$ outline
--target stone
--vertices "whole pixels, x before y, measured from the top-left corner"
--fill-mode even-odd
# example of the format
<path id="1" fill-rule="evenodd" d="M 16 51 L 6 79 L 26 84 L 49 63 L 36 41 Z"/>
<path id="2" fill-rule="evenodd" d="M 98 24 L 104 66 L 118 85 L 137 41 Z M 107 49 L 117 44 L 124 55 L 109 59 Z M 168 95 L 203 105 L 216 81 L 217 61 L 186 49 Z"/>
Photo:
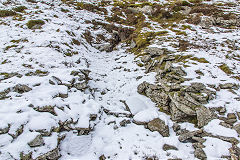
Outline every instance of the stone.
<path id="1" fill-rule="evenodd" d="M 186 88 L 187 93 L 188 92 L 199 93 L 201 91 L 206 89 L 206 86 L 204 84 L 195 82 L 194 83 L 190 83 L 192 84 Z"/>
<path id="2" fill-rule="evenodd" d="M 207 157 L 205 153 L 202 148 L 196 148 L 194 152 L 194 156 L 199 159 L 203 160 L 207 159 Z"/>
<path id="3" fill-rule="evenodd" d="M 48 152 L 43 155 L 40 156 L 35 159 L 38 160 L 58 160 L 61 156 L 58 148 L 56 148 Z"/>
<path id="4" fill-rule="evenodd" d="M 236 131 L 239 135 L 240 137 L 240 123 L 239 123 L 233 126 L 234 131 L 235 129 Z"/>
<path id="5" fill-rule="evenodd" d="M 180 12 L 181 14 L 186 15 L 186 16 L 190 14 L 191 10 L 192 10 L 191 7 L 187 6 L 181 6 L 182 10 Z"/>
<path id="6" fill-rule="evenodd" d="M 32 89 L 26 85 L 19 84 L 14 87 L 13 88 L 14 92 L 20 93 L 20 94 L 31 91 Z"/>
<path id="7" fill-rule="evenodd" d="M 3 134 L 8 133 L 9 129 L 9 127 L 4 127 L 6 128 L 0 128 L 0 134 Z"/>
<path id="8" fill-rule="evenodd" d="M 164 54 L 164 50 L 160 48 L 154 47 L 150 47 L 146 49 L 145 48 L 145 52 L 151 55 L 152 56 L 160 56 Z"/>
<path id="9" fill-rule="evenodd" d="M 228 113 L 227 116 L 228 119 L 237 119 L 237 116 L 233 113 Z"/>
<path id="10" fill-rule="evenodd" d="M 126 125 L 131 123 L 131 121 L 129 120 L 124 119 L 124 121 L 123 119 L 120 123 L 119 122 L 120 126 L 125 127 Z"/>
<path id="11" fill-rule="evenodd" d="M 239 89 L 239 86 L 235 85 L 237 84 L 229 83 L 224 83 L 226 84 L 221 84 L 218 86 L 222 89 L 235 89 L 235 90 Z"/>
<path id="12" fill-rule="evenodd" d="M 175 132 L 176 132 L 181 129 L 181 126 L 179 124 L 175 123 L 174 123 L 172 127 L 174 131 Z"/>
<path id="13" fill-rule="evenodd" d="M 199 130 L 193 131 L 181 134 L 178 139 L 179 139 L 179 141 L 184 143 L 189 142 L 193 142 L 194 140 L 193 141 L 192 137 L 197 136 L 203 133 L 203 130 L 201 129 Z"/>
<path id="14" fill-rule="evenodd" d="M 171 100 L 172 104 L 173 102 L 177 109 L 178 109 L 184 113 L 190 116 L 195 116 L 196 114 L 196 112 L 190 107 L 188 106 L 192 106 L 192 104 L 188 104 L 190 103 L 182 98 L 181 99 L 176 91 L 173 96 L 169 94 L 169 96 Z"/>
<path id="15" fill-rule="evenodd" d="M 189 116 L 177 108 L 175 104 L 171 102 L 170 102 L 169 106 L 170 106 L 171 119 L 174 121 L 183 121 L 184 119 L 185 118 Z"/>
<path id="16" fill-rule="evenodd" d="M 171 150 L 177 150 L 179 149 L 175 147 L 175 146 L 167 144 L 164 144 L 162 148 L 163 148 L 164 151 Z"/>
<path id="17" fill-rule="evenodd" d="M 198 142 L 194 143 L 192 143 L 192 145 L 195 149 L 200 148 L 204 148 L 205 147 L 202 143 Z"/>
<path id="18" fill-rule="evenodd" d="M 106 160 L 106 159 L 105 155 L 101 155 L 99 158 L 99 160 Z"/>
<path id="19" fill-rule="evenodd" d="M 62 85 L 63 84 L 61 80 L 58 78 L 54 76 L 53 75 L 49 81 L 50 84 L 55 85 Z"/>
<path id="20" fill-rule="evenodd" d="M 204 29 L 208 29 L 214 25 L 214 19 L 211 17 L 203 16 L 202 15 L 201 20 L 199 25 Z"/>
<path id="21" fill-rule="evenodd" d="M 150 55 L 144 55 L 141 59 L 141 61 L 145 63 L 150 61 L 151 57 Z"/>
<path id="22" fill-rule="evenodd" d="M 203 106 L 196 108 L 196 111 L 198 123 L 198 127 L 200 127 L 200 128 L 206 125 L 212 120 L 215 118 L 215 117 L 212 111 L 211 111 L 207 108 Z"/>
<path id="23" fill-rule="evenodd" d="M 29 146 L 32 147 L 38 147 L 44 145 L 44 141 L 41 135 L 37 135 L 33 140 L 28 143 Z"/>
<path id="24" fill-rule="evenodd" d="M 148 129 L 150 129 L 152 131 L 157 131 L 164 137 L 169 137 L 170 133 L 169 135 L 169 128 L 165 123 L 164 121 L 158 118 L 156 118 L 154 119 L 147 124 Z"/>
<path id="25" fill-rule="evenodd" d="M 81 90 L 81 91 L 87 88 L 88 87 L 86 82 L 81 82 L 83 83 L 75 83 L 74 86 L 77 90 Z"/>

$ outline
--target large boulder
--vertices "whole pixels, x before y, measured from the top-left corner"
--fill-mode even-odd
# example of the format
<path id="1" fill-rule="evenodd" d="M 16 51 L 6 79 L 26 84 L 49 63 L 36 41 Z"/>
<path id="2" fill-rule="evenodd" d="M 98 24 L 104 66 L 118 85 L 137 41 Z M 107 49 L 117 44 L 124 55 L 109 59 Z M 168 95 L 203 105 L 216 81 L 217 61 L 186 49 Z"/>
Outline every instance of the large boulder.
<path id="1" fill-rule="evenodd" d="M 211 111 L 207 108 L 203 106 L 199 106 L 201 107 L 196 108 L 196 111 L 198 123 L 198 127 L 202 127 L 206 125 L 212 120 L 215 118 L 216 118 L 213 113 L 212 111 Z"/>

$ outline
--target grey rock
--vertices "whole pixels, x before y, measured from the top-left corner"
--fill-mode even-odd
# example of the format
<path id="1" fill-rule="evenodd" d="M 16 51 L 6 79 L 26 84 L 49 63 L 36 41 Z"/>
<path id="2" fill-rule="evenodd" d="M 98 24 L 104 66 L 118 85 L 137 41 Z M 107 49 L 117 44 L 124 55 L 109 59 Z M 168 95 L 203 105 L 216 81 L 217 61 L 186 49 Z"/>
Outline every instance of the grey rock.
<path id="1" fill-rule="evenodd" d="M 160 48 L 155 47 L 152 47 L 145 49 L 145 52 L 151 55 L 152 56 L 160 56 L 164 54 L 164 50 Z"/>
<path id="2" fill-rule="evenodd" d="M 32 89 L 26 85 L 19 84 L 14 87 L 13 88 L 14 92 L 20 93 L 20 94 L 31 91 Z"/>
<path id="3" fill-rule="evenodd" d="M 231 83 L 224 83 L 226 84 L 221 84 L 218 86 L 222 89 L 235 89 L 235 90 L 239 89 L 239 86 L 235 84 Z"/>
<path id="4" fill-rule="evenodd" d="M 201 144 L 205 142 L 206 140 L 205 139 L 201 137 L 196 137 L 194 136 L 191 138 Z"/>
<path id="5" fill-rule="evenodd" d="M 169 135 L 169 128 L 165 123 L 164 121 L 158 118 L 156 118 L 154 119 L 147 124 L 148 129 L 150 129 L 152 131 L 157 131 L 164 137 L 169 137 L 170 133 Z"/>
<path id="6" fill-rule="evenodd" d="M 49 81 L 50 84 L 54 85 L 58 84 L 56 85 L 62 85 L 63 84 L 61 80 L 58 78 L 54 76 L 53 75 Z"/>
<path id="7" fill-rule="evenodd" d="M 175 146 L 167 144 L 164 144 L 162 148 L 163 148 L 164 151 L 171 150 L 177 150 L 179 149 L 175 147 Z"/>
<path id="8" fill-rule="evenodd" d="M 124 121 L 123 119 L 120 123 L 120 126 L 125 127 L 126 125 L 131 123 L 131 121 L 129 120 L 124 119 Z"/>
<path id="9" fill-rule="evenodd" d="M 190 103 L 185 100 L 185 102 L 183 99 L 179 99 L 179 97 L 178 93 L 175 92 L 173 96 L 171 95 L 169 95 L 170 98 L 172 103 L 174 103 L 174 104 L 177 108 L 178 109 L 184 113 L 191 116 L 195 116 L 196 114 L 196 112 L 190 107 L 188 107 L 192 105 L 187 103 Z M 181 101 L 178 101 L 179 100 Z M 187 104 L 189 105 L 186 105 Z"/>
<path id="10" fill-rule="evenodd" d="M 87 88 L 88 87 L 86 82 L 81 82 L 83 83 L 75 83 L 74 86 L 77 90 L 83 90 Z"/>
<path id="11" fill-rule="evenodd" d="M 145 63 L 150 61 L 151 57 L 150 55 L 144 55 L 141 59 L 142 62 L 146 62 Z"/>
<path id="12" fill-rule="evenodd" d="M 202 28 L 207 29 L 208 29 L 213 26 L 215 22 L 213 18 L 214 17 L 210 17 L 202 16 L 201 19 L 200 24 L 199 24 Z"/>
<path id="13" fill-rule="evenodd" d="M 233 113 L 228 113 L 227 116 L 228 119 L 237 119 L 237 116 Z"/>
<path id="14" fill-rule="evenodd" d="M 170 107 L 171 119 L 174 121 L 183 121 L 184 119 L 185 118 L 189 116 L 177 108 L 175 104 L 171 102 L 169 105 Z"/>
<path id="15" fill-rule="evenodd" d="M 133 40 L 132 39 L 130 46 L 130 48 L 135 48 L 137 46 L 135 41 Z"/>
<path id="16" fill-rule="evenodd" d="M 44 145 L 44 141 L 41 135 L 37 135 L 33 140 L 28 143 L 29 146 L 32 147 L 38 147 Z"/>
<path id="17" fill-rule="evenodd" d="M 194 143 L 192 145 L 195 149 L 200 148 L 204 148 L 205 147 L 202 143 L 198 142 Z"/>
<path id="18" fill-rule="evenodd" d="M 190 83 L 192 84 L 186 88 L 187 93 L 188 92 L 199 93 L 201 91 L 206 89 L 206 86 L 204 84 L 195 82 L 194 83 Z"/>
<path id="19" fill-rule="evenodd" d="M 48 152 L 43 155 L 40 156 L 35 159 L 38 160 L 58 160 L 61 156 L 58 148 L 56 148 Z"/>
<path id="20" fill-rule="evenodd" d="M 192 7 L 186 6 L 181 6 L 182 10 L 179 12 L 184 15 L 189 15 L 192 9 L 190 8 Z"/>
<path id="21" fill-rule="evenodd" d="M 234 131 L 235 129 L 236 131 L 239 135 L 240 137 L 240 123 L 239 123 L 233 126 Z"/>
<path id="22" fill-rule="evenodd" d="M 181 134 L 178 139 L 179 139 L 180 142 L 185 142 L 183 143 L 188 142 L 192 142 L 193 141 L 192 137 L 197 136 L 203 133 L 203 132 L 202 128 L 201 130 L 198 130 L 194 131 Z"/>
<path id="23" fill-rule="evenodd" d="M 207 108 L 203 106 L 196 108 L 196 111 L 198 123 L 198 127 L 200 127 L 200 128 L 206 125 L 212 120 L 215 118 L 214 114 Z"/>
<path id="24" fill-rule="evenodd" d="M 176 123 L 174 123 L 172 129 L 173 127 L 174 132 L 176 132 L 181 129 L 180 125 Z"/>
<path id="25" fill-rule="evenodd" d="M 194 156 L 199 159 L 203 160 L 207 159 L 207 157 L 205 153 L 202 148 L 196 148 L 194 152 Z"/>
<path id="26" fill-rule="evenodd" d="M 3 134 L 8 133 L 9 129 L 9 126 L 5 128 L 0 128 L 0 134 Z"/>

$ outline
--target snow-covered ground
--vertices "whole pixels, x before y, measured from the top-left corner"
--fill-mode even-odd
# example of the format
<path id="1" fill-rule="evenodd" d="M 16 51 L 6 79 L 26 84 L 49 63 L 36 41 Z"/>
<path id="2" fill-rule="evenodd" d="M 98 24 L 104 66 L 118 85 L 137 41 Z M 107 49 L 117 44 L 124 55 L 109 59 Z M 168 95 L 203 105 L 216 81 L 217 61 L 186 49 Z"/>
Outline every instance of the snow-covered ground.
<path id="1" fill-rule="evenodd" d="M 121 160 L 154 158 L 159 159 L 195 159 L 193 146 L 190 142 L 184 143 L 179 141 L 179 137 L 173 130 L 173 122 L 168 115 L 160 111 L 150 99 L 136 92 L 138 85 L 145 81 L 154 84 L 156 73 L 152 72 L 145 74 L 145 68 L 137 65 L 138 57 L 126 51 L 127 47 L 123 44 L 118 45 L 116 50 L 111 52 L 99 51 L 89 44 L 84 38 L 85 31 L 89 30 L 94 35 L 105 31 L 100 29 L 96 31 L 92 30 L 93 25 L 85 22 L 92 20 L 104 20 L 104 16 L 84 10 L 78 10 L 59 1 L 40 1 L 33 3 L 18 0 L 14 1 L 15 5 L 23 5 L 28 8 L 20 16 L 0 18 L 0 132 L 0 160 L 19 159 L 24 155 L 31 153 L 33 159 L 45 154 L 57 148 L 62 159 L 96 160 L 103 156 L 108 159 L 117 159 Z M 223 62 L 233 68 L 235 75 L 239 75 L 240 66 L 238 60 L 224 59 L 226 52 L 221 52 L 222 47 L 211 53 L 204 50 L 192 50 L 186 53 L 205 59 L 212 63 L 188 63 L 189 67 L 185 68 L 188 74 L 187 78 L 194 78 L 185 84 L 187 85 L 191 82 L 200 82 L 206 84 L 219 84 L 223 81 L 239 84 L 239 81 L 232 78 L 221 71 L 218 66 Z M 205 106 L 210 108 L 224 106 L 228 109 L 226 113 L 240 112 L 240 102 L 235 99 L 240 96 L 240 89 L 231 92 L 226 90 L 218 91 L 215 99 Z M 230 143 L 217 138 L 205 137 L 206 141 L 204 151 L 209 159 L 225 159 L 221 156 L 229 156 Z M 239 41 L 239 29 L 230 34 L 219 33 L 209 34 L 197 28 L 188 32 L 189 39 L 193 39 L 195 34 L 201 35 L 201 41 L 216 39 L 221 43 L 225 37 Z M 212 134 L 220 136 L 233 137 L 240 141 L 239 134 L 235 130 L 218 125 L 222 120 L 214 119 L 203 129 Z M 164 137 L 156 131 L 152 132 L 143 125 L 134 124 L 133 120 L 148 122 L 156 118 L 162 119 L 169 128 L 170 137 Z M 32 30 L 27 28 L 26 23 L 30 20 L 42 19 L 45 23 L 41 29 Z M 180 123 L 182 129 L 193 131 L 197 130 L 192 123 Z M 77 89 L 72 83 L 81 83 L 86 81 L 88 86 L 83 89 Z M 194 71 L 203 68 L 204 76 L 198 80 Z M 164 143 L 175 146 L 178 150 L 163 150 Z M 3 4 L 8 1 L 1 1 L 1 9 L 11 9 L 12 5 Z M 71 51 L 77 53 L 72 56 L 65 56 Z M 79 40 L 80 45 L 74 44 L 73 39 Z M 66 13 L 62 12 L 61 8 L 70 10 Z M 234 54 L 239 55 L 239 49 Z M 96 119 L 92 121 L 93 114 Z M 37 142 L 32 142 L 38 137 Z M 86 77 L 81 80 L 81 76 Z"/>

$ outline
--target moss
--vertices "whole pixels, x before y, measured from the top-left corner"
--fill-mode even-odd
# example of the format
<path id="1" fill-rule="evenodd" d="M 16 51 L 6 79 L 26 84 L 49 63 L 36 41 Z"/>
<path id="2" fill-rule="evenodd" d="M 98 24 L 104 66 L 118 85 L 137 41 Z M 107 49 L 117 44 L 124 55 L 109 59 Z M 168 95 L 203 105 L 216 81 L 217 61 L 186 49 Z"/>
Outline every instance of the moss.
<path id="1" fill-rule="evenodd" d="M 36 25 L 40 25 L 41 26 L 45 24 L 46 23 L 42 20 L 29 20 L 26 25 L 27 25 L 28 28 L 31 29 Z"/>
<path id="2" fill-rule="evenodd" d="M 204 58 L 202 58 L 192 57 L 191 60 L 196 61 L 202 63 L 209 63 L 209 61 L 208 61 Z"/>
<path id="3" fill-rule="evenodd" d="M 61 8 L 61 11 L 65 13 L 69 12 L 69 10 L 67 9 Z"/>
<path id="4" fill-rule="evenodd" d="M 188 59 L 189 59 L 194 55 L 176 55 L 175 58 L 176 63 L 177 62 L 181 62 L 186 63 Z"/>
<path id="5" fill-rule="evenodd" d="M 174 29 L 172 28 L 169 29 L 177 34 L 175 35 L 182 35 L 187 36 L 187 33 L 183 31 Z"/>
<path id="6" fill-rule="evenodd" d="M 41 76 L 46 76 L 50 73 L 47 71 L 36 70 L 35 72 L 30 72 L 25 74 L 25 76 L 38 76 L 43 77 Z"/>
<path id="7" fill-rule="evenodd" d="M 182 25 L 181 28 L 183 30 L 189 29 L 190 31 L 192 29 L 191 26 L 187 25 Z"/>
<path id="8" fill-rule="evenodd" d="M 18 45 L 11 45 L 6 47 L 5 47 L 4 51 L 5 49 L 5 51 L 10 49 L 11 48 L 18 47 Z"/>
<path id="9" fill-rule="evenodd" d="M 27 42 L 29 41 L 25 38 L 25 39 L 12 40 L 10 42 L 14 43 Z"/>
<path id="10" fill-rule="evenodd" d="M 9 10 L 0 10 L 0 17 L 5 17 L 12 16 L 16 15 L 16 12 Z"/>
<path id="11" fill-rule="evenodd" d="M 24 6 L 19 6 L 12 9 L 17 12 L 22 12 L 26 9 L 28 8 Z"/>
<path id="12" fill-rule="evenodd" d="M 107 10 L 106 9 L 101 7 L 102 6 L 95 5 L 88 3 L 81 2 L 77 2 L 76 7 L 76 9 L 80 10 L 84 9 L 89 11 L 92 12 L 98 12 L 102 13 L 107 14 Z"/>
<path id="13" fill-rule="evenodd" d="M 226 64 L 221 64 L 223 65 L 218 66 L 222 71 L 229 75 L 234 73 L 232 71 Z"/>

